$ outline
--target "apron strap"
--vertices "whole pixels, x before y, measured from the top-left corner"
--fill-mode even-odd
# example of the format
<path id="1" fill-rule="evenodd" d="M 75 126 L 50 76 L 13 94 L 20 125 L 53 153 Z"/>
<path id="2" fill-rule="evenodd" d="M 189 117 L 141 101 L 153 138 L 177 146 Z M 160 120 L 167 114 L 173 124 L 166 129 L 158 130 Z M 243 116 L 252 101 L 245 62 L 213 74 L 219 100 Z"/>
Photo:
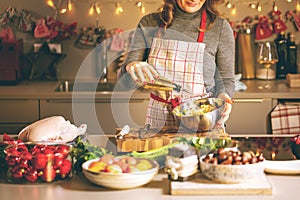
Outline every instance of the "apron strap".
<path id="1" fill-rule="evenodd" d="M 200 26 L 200 31 L 198 35 L 198 40 L 196 40 L 200 43 L 202 43 L 204 39 L 204 31 L 206 27 L 206 10 L 203 10 L 202 13 L 201 21 Z"/>
<path id="2" fill-rule="evenodd" d="M 162 98 L 152 93 L 150 93 L 150 97 L 155 100 L 163 103 L 170 104 L 171 104 L 173 109 L 181 103 L 180 98 L 177 97 L 168 101 L 168 100 Z"/>

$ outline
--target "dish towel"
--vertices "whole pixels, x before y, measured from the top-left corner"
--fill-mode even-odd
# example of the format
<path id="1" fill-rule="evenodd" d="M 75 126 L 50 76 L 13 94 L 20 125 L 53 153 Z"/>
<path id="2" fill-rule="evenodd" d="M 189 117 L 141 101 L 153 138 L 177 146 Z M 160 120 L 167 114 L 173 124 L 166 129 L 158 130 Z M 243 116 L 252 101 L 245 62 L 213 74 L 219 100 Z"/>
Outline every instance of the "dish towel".
<path id="1" fill-rule="evenodd" d="M 300 105 L 288 105 L 281 103 L 274 108 L 274 109 L 271 113 L 272 134 L 299 134 L 300 132 Z"/>
<path id="2" fill-rule="evenodd" d="M 239 80 L 242 78 L 242 74 L 236 74 L 235 77 L 235 91 L 243 91 L 247 89 L 247 86 L 242 82 Z"/>

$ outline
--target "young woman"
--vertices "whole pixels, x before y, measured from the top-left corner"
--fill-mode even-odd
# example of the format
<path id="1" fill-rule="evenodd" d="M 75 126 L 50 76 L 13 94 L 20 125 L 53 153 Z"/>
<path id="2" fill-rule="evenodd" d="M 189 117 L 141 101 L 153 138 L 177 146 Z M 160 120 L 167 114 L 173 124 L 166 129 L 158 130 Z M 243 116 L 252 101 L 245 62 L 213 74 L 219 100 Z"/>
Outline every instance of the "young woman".
<path id="1" fill-rule="evenodd" d="M 211 96 L 221 98 L 227 102 L 221 118 L 217 123 L 217 127 L 222 127 L 228 118 L 231 111 L 231 97 L 235 89 L 234 80 L 234 35 L 229 23 L 217 10 L 217 6 L 224 1 L 220 0 L 164 0 L 164 3 L 160 11 L 149 14 L 143 17 L 138 24 L 125 65 L 120 72 L 122 74 L 129 74 L 132 79 L 138 84 L 142 85 L 151 82 L 160 77 L 164 77 L 180 85 L 186 90 L 192 92 L 193 96 Z M 151 91 L 151 95 L 146 118 L 146 123 L 157 127 L 176 125 L 176 121 L 171 111 L 172 107 L 171 103 L 174 98 L 179 96 L 181 99 L 190 98 L 191 94 L 184 92 L 163 92 Z"/>

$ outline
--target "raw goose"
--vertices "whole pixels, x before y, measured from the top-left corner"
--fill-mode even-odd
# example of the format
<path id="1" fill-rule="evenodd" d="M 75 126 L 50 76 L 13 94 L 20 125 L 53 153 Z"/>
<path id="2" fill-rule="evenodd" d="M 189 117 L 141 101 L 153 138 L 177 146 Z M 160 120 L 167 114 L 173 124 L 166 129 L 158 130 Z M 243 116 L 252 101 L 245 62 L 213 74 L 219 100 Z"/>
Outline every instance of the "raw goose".
<path id="1" fill-rule="evenodd" d="M 37 141 L 42 142 L 40 141 L 63 142 L 67 142 L 71 141 L 76 138 L 79 134 L 82 134 L 79 132 L 85 132 L 86 128 L 86 125 L 82 125 L 79 129 L 74 125 L 70 123 L 70 121 L 65 120 L 64 117 L 60 116 L 53 116 L 51 117 L 45 118 L 35 122 L 29 125 L 22 130 L 20 132 L 18 136 L 19 139 L 25 142 L 28 141 Z"/>

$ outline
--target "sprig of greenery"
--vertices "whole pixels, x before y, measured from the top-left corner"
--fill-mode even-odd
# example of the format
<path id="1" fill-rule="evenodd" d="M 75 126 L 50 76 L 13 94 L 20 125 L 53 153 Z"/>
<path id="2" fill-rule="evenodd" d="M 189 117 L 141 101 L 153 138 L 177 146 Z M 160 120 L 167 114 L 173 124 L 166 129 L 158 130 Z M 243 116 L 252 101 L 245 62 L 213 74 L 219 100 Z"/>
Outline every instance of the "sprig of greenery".
<path id="1" fill-rule="evenodd" d="M 176 140 L 194 147 L 198 150 L 215 150 L 219 148 L 229 147 L 232 143 L 232 142 L 231 138 L 218 138 L 200 137 L 197 136 L 193 137 L 181 137 Z"/>
<path id="2" fill-rule="evenodd" d="M 91 144 L 87 141 L 83 141 L 79 136 L 78 138 L 75 143 L 75 144 L 72 149 L 72 153 L 75 161 L 74 165 L 74 169 L 76 173 L 80 173 L 82 170 L 82 164 L 86 161 L 97 158 L 99 158 L 106 154 L 112 154 L 106 149 L 101 147 L 95 146 Z"/>

